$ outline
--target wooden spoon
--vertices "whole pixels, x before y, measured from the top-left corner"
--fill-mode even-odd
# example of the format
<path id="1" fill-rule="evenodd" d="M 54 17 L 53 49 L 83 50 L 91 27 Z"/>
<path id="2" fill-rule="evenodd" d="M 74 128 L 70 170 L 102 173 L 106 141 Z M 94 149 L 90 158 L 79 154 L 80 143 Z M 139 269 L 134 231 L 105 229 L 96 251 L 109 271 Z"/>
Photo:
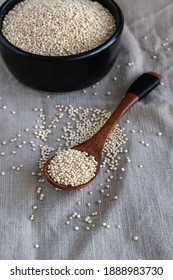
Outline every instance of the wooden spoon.
<path id="1" fill-rule="evenodd" d="M 160 84 L 162 77 L 159 73 L 152 72 L 145 73 L 136 80 L 127 91 L 125 96 L 107 121 L 96 134 L 94 134 L 91 138 L 80 144 L 71 148 L 77 150 L 81 151 L 85 151 L 89 154 L 94 156 L 94 157 L 98 163 L 95 175 L 91 180 L 86 183 L 82 185 L 76 186 L 74 187 L 70 185 L 66 186 L 59 184 L 53 180 L 50 176 L 48 172 L 48 167 L 50 163 L 54 156 L 49 159 L 45 164 L 43 170 L 46 178 L 54 187 L 59 188 L 65 190 L 71 190 L 82 189 L 88 185 L 94 180 L 98 173 L 100 168 L 101 161 L 101 157 L 104 145 L 107 138 L 114 127 L 126 112 L 135 104 L 144 97 L 156 87 Z"/>

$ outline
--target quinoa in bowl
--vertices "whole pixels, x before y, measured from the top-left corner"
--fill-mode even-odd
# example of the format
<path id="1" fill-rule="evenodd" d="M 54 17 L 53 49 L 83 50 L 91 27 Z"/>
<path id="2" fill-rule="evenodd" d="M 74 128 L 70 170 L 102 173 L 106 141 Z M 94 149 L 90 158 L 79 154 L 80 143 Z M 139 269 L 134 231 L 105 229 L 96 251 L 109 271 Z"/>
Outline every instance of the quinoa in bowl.
<path id="1" fill-rule="evenodd" d="M 112 36 L 116 29 L 116 23 L 114 18 L 107 8 L 106 8 L 96 1 L 86 0 L 26 0 L 15 5 L 13 9 L 8 12 L 4 19 L 2 29 L 2 33 L 10 43 L 19 48 L 30 53 L 47 56 L 61 56 L 78 54 L 95 48 L 107 41 Z"/>
<path id="2" fill-rule="evenodd" d="M 76 35 L 69 32 L 64 36 L 62 40 L 58 39 L 58 35 L 49 36 L 49 32 L 54 34 L 55 30 L 49 27 L 52 17 L 49 12 L 42 13 L 37 17 L 34 13 L 30 15 L 36 22 L 43 19 L 43 14 L 46 19 L 43 34 L 38 30 L 38 26 L 27 27 L 23 25 L 16 30 L 17 25 L 13 25 L 8 21 L 10 14 L 16 13 L 15 9 L 22 9 L 22 6 L 26 8 L 25 4 L 28 3 L 29 7 L 32 1 L 36 2 L 35 14 L 39 6 L 39 2 L 48 3 L 44 0 L 8 0 L 0 6 L 0 53 L 9 71 L 22 83 L 33 88 L 45 91 L 54 92 L 62 92 L 73 91 L 85 88 L 101 80 L 110 70 L 113 66 L 118 56 L 121 44 L 121 39 L 124 23 L 123 15 L 120 8 L 114 0 L 100 0 L 96 1 L 86 0 L 73 0 L 76 3 L 83 2 L 91 4 L 92 2 L 96 6 L 100 5 L 105 12 L 105 16 L 110 15 L 109 22 L 112 22 L 108 28 L 106 23 L 97 22 L 97 29 L 105 27 L 110 32 L 106 33 L 104 39 L 101 34 L 99 39 L 93 40 L 94 35 L 89 36 L 84 27 L 86 23 L 83 14 L 80 28 L 73 24 L 72 32 L 75 28 Z M 49 0 L 50 9 L 54 9 L 50 3 L 61 3 L 61 1 L 65 3 L 72 0 Z M 66 19 L 70 22 L 74 22 L 75 16 L 73 13 L 73 17 L 69 20 L 70 16 L 66 15 Z M 29 39 L 31 34 L 40 34 L 40 39 L 33 37 Z M 95 32 L 94 28 L 90 27 L 92 20 L 87 25 L 90 31 Z M 83 9 L 81 13 L 89 14 L 89 9 Z M 85 40 L 77 40 L 78 35 L 85 37 Z M 65 31 L 61 30 L 59 36 L 61 37 Z M 80 20 L 80 15 L 76 16 L 76 21 Z M 10 34 L 15 34 L 15 36 L 10 37 Z M 63 22 L 59 22 L 62 28 Z M 18 19 L 15 19 L 19 25 Z M 26 47 L 30 49 L 25 49 L 21 49 Z M 81 31 L 77 32 L 78 28 Z M 29 40 L 28 44 L 26 40 Z"/>

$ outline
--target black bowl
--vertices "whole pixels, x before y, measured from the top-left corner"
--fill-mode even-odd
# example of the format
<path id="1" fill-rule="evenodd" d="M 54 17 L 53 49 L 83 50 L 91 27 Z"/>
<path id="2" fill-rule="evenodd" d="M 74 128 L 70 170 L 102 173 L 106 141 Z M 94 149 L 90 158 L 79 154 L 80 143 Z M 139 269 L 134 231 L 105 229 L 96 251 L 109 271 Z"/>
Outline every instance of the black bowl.
<path id="1" fill-rule="evenodd" d="M 118 5 L 112 0 L 98 0 L 98 2 L 108 9 L 115 18 L 116 19 L 117 27 L 116 31 L 110 39 L 100 46 L 89 51 L 74 55 L 66 56 L 43 56 L 25 52 L 11 44 L 2 34 L 2 23 L 5 16 L 17 3 L 21 2 L 21 0 L 7 0 L 0 8 L 0 50 L 3 60 L 10 71 L 20 82 L 33 88 L 46 91 L 63 92 L 81 89 L 89 86 L 101 80 L 111 69 L 118 55 L 120 47 L 120 38 L 123 30 L 124 20 L 122 12 Z"/>

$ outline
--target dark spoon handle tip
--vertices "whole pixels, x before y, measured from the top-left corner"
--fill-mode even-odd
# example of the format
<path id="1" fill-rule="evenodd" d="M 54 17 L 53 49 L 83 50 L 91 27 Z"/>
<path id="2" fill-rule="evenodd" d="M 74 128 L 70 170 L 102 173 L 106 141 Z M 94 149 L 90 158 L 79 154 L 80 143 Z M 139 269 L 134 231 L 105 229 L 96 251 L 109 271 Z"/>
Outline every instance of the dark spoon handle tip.
<path id="1" fill-rule="evenodd" d="M 140 100 L 148 94 L 155 88 L 160 84 L 162 77 L 163 76 L 159 74 L 154 72 L 148 72 L 143 74 L 130 86 L 130 87 L 126 93 L 132 93 L 139 97 L 139 101 Z"/>

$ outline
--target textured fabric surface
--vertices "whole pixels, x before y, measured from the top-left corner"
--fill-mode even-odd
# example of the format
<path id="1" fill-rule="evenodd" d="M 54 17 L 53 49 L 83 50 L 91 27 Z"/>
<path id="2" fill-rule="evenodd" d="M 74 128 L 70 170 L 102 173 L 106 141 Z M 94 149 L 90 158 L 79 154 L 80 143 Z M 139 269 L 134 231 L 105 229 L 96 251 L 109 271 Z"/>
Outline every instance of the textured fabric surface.
<path id="1" fill-rule="evenodd" d="M 86 93 L 79 91 L 71 93 L 55 94 L 34 90 L 19 83 L 9 72 L 0 57 L 0 140 L 1 144 L 0 151 L 6 153 L 0 156 L 0 172 L 5 172 L 4 176 L 0 175 L 0 259 L 131 259 L 173 259 L 173 253 L 173 154 L 172 149 L 173 139 L 173 98 L 172 94 L 173 82 L 173 69 L 172 65 L 173 49 L 173 4 L 172 0 L 159 0 L 155 1 L 145 0 L 117 0 L 124 13 L 125 25 L 122 41 L 122 47 L 117 61 L 110 73 L 97 85 L 86 89 Z M 59 104 L 105 109 L 112 112 L 118 104 L 129 85 L 141 74 L 146 71 L 158 71 L 164 75 L 164 85 L 157 88 L 144 100 L 135 105 L 120 122 L 121 127 L 124 127 L 128 138 L 126 146 L 128 153 L 121 155 L 118 169 L 114 174 L 114 179 L 109 183 L 111 195 L 118 195 L 118 200 L 112 202 L 111 198 L 99 193 L 100 188 L 99 183 L 103 182 L 104 187 L 106 178 L 106 172 L 102 171 L 94 183 L 82 191 L 66 192 L 57 191 L 47 183 L 41 184 L 45 195 L 44 200 L 40 201 L 35 189 L 40 186 L 38 174 L 39 146 L 43 142 L 34 137 L 34 126 L 37 122 L 39 112 L 35 112 L 33 108 L 42 108 L 48 124 L 56 112 L 54 105 Z M 47 144 L 53 147 L 59 146 L 56 140 L 60 135 L 62 126 L 61 121 L 48 139 Z M 94 211 L 98 211 L 98 216 L 93 219 L 96 226 L 89 231 L 85 230 L 84 216 L 91 214 Z M 73 211 L 80 213 L 82 219 L 73 219 L 68 226 L 65 222 Z M 32 205 L 38 205 L 34 221 L 30 221 L 29 217 L 33 212 Z M 23 165 L 20 171 L 13 171 L 11 166 L 18 166 Z M 33 151 L 29 141 L 33 141 L 37 151 Z M 110 223 L 110 228 L 103 227 L 102 222 Z M 144 146 L 140 141 L 149 142 L 149 147 Z M 131 163 L 126 163 L 126 156 L 131 157 Z M 102 198 L 102 203 L 98 206 L 95 201 Z M 27 141 L 21 148 L 17 147 L 23 141 Z M 133 240 L 133 236 L 139 236 L 138 242 Z M 75 231 L 74 226 L 79 226 L 79 230 Z M 30 172 L 35 172 L 37 176 L 32 176 Z M 91 203 L 90 207 L 85 206 L 87 202 Z M 106 95 L 107 91 L 111 91 L 111 95 Z M 158 136 L 157 132 L 162 132 L 162 136 Z M 81 201 L 81 205 L 77 205 L 76 201 Z M 35 244 L 39 244 L 39 248 L 34 248 Z M 135 62 L 131 67 L 128 62 Z M 88 195 L 88 191 L 92 191 L 92 195 Z M 170 43 L 165 47 L 164 42 Z M 16 137 L 17 141 L 10 141 Z M 120 169 L 124 167 L 125 173 Z M 4 140 L 7 145 L 2 145 Z M 11 114 L 13 110 L 17 114 Z M 118 230 L 117 225 L 122 226 Z M 137 131 L 133 134 L 131 130 Z M 115 82 L 114 77 L 118 77 Z M 99 93 L 94 96 L 94 92 Z M 22 134 L 19 139 L 18 134 Z M 16 154 L 11 153 L 16 150 Z M 138 167 L 143 164 L 143 168 Z M 129 119 L 130 123 L 125 122 Z"/>

